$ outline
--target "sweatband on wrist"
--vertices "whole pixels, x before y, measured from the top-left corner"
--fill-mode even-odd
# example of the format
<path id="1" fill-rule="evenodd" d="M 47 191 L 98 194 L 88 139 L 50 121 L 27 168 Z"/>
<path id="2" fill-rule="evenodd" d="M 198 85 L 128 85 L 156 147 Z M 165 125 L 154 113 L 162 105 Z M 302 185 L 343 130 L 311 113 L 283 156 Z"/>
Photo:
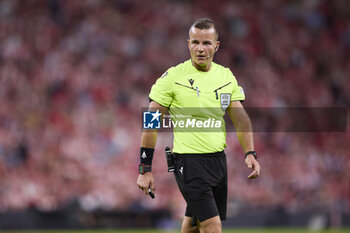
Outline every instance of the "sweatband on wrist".
<path id="1" fill-rule="evenodd" d="M 148 165 L 152 165 L 153 156 L 154 152 L 154 149 L 153 148 L 149 148 L 141 147 L 140 150 L 140 163 L 143 164 Z"/>

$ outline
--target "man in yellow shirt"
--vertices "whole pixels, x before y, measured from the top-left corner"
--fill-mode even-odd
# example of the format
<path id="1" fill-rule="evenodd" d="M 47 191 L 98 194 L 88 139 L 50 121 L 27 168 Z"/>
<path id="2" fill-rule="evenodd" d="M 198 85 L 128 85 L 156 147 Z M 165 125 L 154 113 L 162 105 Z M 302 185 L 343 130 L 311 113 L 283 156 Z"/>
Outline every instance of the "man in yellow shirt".
<path id="1" fill-rule="evenodd" d="M 204 17 L 196 21 L 191 27 L 189 31 L 188 47 L 190 52 L 191 59 L 170 69 L 162 75 L 152 87 L 149 97 L 151 101 L 149 108 L 158 110 L 164 115 L 168 109 L 173 122 L 179 122 L 181 117 L 190 115 L 191 118 L 179 123 L 173 128 L 174 134 L 173 152 L 176 157 L 176 162 L 174 174 L 180 190 L 187 204 L 186 211 L 182 226 L 182 233 L 197 232 L 205 232 L 222 233 L 221 220 L 226 220 L 227 192 L 227 167 L 224 149 L 226 145 L 226 134 L 223 116 L 227 111 L 236 129 L 238 139 L 245 153 L 245 162 L 249 168 L 253 169 L 252 173 L 247 177 L 251 179 L 259 176 L 260 168 L 254 148 L 252 126 L 250 120 L 241 103 L 245 98 L 244 92 L 229 69 L 213 62 L 213 58 L 220 45 L 216 28 L 213 21 Z M 151 167 L 157 134 L 157 130 L 145 130 L 142 134 L 140 154 L 140 169 L 137 184 L 147 195 L 150 188 L 153 193 L 155 189 L 154 178 L 151 171 Z"/>

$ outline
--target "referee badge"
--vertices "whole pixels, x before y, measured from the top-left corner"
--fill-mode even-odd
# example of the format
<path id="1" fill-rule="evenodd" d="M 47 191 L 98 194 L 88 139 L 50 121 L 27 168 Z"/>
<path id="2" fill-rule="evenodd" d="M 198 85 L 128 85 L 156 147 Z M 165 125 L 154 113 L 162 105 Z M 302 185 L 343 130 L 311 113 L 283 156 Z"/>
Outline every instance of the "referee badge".
<path id="1" fill-rule="evenodd" d="M 220 96 L 221 107 L 224 112 L 228 107 L 230 103 L 231 95 L 230 93 L 221 93 Z"/>

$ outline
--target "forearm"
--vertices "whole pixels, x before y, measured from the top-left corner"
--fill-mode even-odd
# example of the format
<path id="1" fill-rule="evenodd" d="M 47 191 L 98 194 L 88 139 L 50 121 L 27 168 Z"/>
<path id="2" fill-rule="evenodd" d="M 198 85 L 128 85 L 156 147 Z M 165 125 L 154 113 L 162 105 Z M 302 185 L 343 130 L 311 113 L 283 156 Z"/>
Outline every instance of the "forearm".
<path id="1" fill-rule="evenodd" d="M 237 137 L 241 146 L 242 146 L 244 152 L 253 151 L 254 151 L 253 130 L 252 124 L 250 119 L 240 102 L 236 101 L 237 102 L 231 102 L 230 107 L 228 111 L 230 117 L 235 127 L 237 133 Z"/>
<path id="2" fill-rule="evenodd" d="M 142 133 L 141 142 L 141 147 L 149 148 L 153 148 L 154 149 L 156 144 L 157 136 L 157 131 L 155 130 L 146 130 Z"/>
<path id="3" fill-rule="evenodd" d="M 239 126 L 236 129 L 237 133 L 237 137 L 241 146 L 243 149 L 245 153 L 249 151 L 254 151 L 254 147 L 253 132 L 251 122 L 249 118 L 248 116 L 248 119 L 245 121 L 237 125 Z"/>

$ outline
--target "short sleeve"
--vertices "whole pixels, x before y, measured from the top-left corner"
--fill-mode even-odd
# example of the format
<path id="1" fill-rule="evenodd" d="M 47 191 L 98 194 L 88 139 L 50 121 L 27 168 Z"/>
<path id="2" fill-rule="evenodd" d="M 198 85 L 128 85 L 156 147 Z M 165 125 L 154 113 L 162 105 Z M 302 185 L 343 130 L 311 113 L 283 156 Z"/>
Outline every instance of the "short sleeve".
<path id="1" fill-rule="evenodd" d="M 151 91 L 149 95 L 149 98 L 163 106 L 168 107 L 169 107 L 173 100 L 173 97 L 171 85 L 171 78 L 169 74 L 170 70 L 166 71 L 161 77 L 157 79 L 156 83 L 152 86 Z"/>
<path id="2" fill-rule="evenodd" d="M 229 76 L 231 76 L 230 79 L 232 79 L 233 85 L 233 89 L 231 95 L 231 101 L 244 101 L 245 99 L 245 95 L 244 91 L 242 87 L 238 85 L 237 81 L 235 77 L 232 73 L 233 72 L 229 71 Z"/>
<path id="3" fill-rule="evenodd" d="M 243 101 L 245 100 L 245 96 L 244 91 L 242 87 L 237 85 L 235 89 L 233 91 L 231 97 L 231 101 Z"/>

